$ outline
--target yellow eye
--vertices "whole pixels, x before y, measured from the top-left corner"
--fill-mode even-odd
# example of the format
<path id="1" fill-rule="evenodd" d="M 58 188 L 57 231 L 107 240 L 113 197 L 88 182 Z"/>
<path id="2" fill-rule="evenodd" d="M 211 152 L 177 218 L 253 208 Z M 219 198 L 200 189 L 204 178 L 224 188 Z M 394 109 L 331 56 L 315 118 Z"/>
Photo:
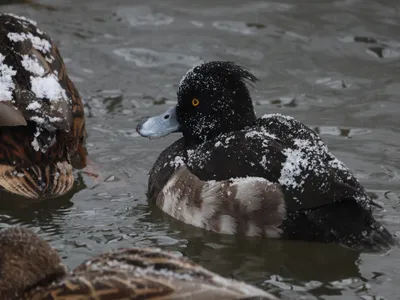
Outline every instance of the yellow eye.
<path id="1" fill-rule="evenodd" d="M 192 100 L 192 104 L 195 108 L 196 107 L 200 104 L 200 101 L 198 99 L 194 98 Z"/>

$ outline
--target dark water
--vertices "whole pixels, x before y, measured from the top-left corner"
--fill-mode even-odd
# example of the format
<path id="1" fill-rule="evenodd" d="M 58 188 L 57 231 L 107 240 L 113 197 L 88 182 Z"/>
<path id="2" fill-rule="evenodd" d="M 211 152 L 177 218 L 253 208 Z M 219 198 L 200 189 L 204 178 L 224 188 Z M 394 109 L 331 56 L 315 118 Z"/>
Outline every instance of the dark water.
<path id="1" fill-rule="evenodd" d="M 400 171 L 399 167 L 400 57 L 400 5 L 398 1 L 316 1 L 293 0 L 284 2 L 219 0 L 131 1 L 98 0 L 74 1 L 48 0 L 49 7 L 27 5 L 1 6 L 1 11 L 21 14 L 36 20 L 57 42 L 65 59 L 69 72 L 85 101 L 87 110 L 88 148 L 91 159 L 96 166 L 93 171 L 101 175 L 96 179 L 81 172 L 80 182 L 74 195 L 30 207 L 8 208 L 0 211 L 0 219 L 3 224 L 23 224 L 35 229 L 58 249 L 71 268 L 90 256 L 116 247 L 141 246 L 156 246 L 180 252 L 214 271 L 253 283 L 285 298 L 324 299 L 400 299 L 400 252 L 397 248 L 385 255 L 359 254 L 335 245 L 273 240 L 240 239 L 208 233 L 182 224 L 148 207 L 145 195 L 148 172 L 159 152 L 179 136 L 152 141 L 139 137 L 134 129 L 138 121 L 145 117 L 161 112 L 174 103 L 177 85 L 187 69 L 203 61 L 216 60 L 233 60 L 251 69 L 262 80 L 252 91 L 258 114 L 277 112 L 290 115 L 317 129 L 333 152 L 353 170 L 368 190 L 376 194 L 385 209 L 378 212 L 378 217 L 394 233 L 400 230 L 398 215 Z"/>

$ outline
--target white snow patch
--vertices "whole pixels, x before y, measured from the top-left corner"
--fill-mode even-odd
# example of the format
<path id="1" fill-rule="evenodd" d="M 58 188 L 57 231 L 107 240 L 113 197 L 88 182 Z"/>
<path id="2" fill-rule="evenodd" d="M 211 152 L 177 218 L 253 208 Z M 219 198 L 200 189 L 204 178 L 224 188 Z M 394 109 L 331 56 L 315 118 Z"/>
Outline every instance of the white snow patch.
<path id="1" fill-rule="evenodd" d="M 45 119 L 41 117 L 36 116 L 32 116 L 31 118 L 30 116 L 30 120 L 36 122 L 38 124 L 43 124 L 45 123 Z"/>
<path id="2" fill-rule="evenodd" d="M 225 140 L 225 144 L 229 144 L 231 140 L 234 140 L 235 138 L 235 136 L 229 136 L 231 137 L 227 137 Z"/>
<path id="3" fill-rule="evenodd" d="M 27 55 L 22 55 L 23 58 L 21 62 L 23 67 L 28 71 L 38 76 L 42 76 L 45 74 L 45 70 L 44 69 L 36 59 Z"/>
<path id="4" fill-rule="evenodd" d="M 229 180 L 231 184 L 232 185 L 249 184 L 251 184 L 257 182 L 261 182 L 270 183 L 267 179 L 260 177 L 256 177 L 246 176 L 248 177 L 244 177 L 230 178 Z"/>
<path id="5" fill-rule="evenodd" d="M 217 141 L 214 146 L 215 147 L 217 148 L 222 146 L 223 145 L 221 141 Z"/>
<path id="6" fill-rule="evenodd" d="M 60 117 L 49 117 L 49 122 L 53 123 L 56 122 L 61 122 L 63 119 Z"/>
<path id="7" fill-rule="evenodd" d="M 68 99 L 66 95 L 65 91 L 60 85 L 57 78 L 54 74 L 49 74 L 44 77 L 31 77 L 31 82 L 32 90 L 38 98 L 46 98 L 52 101 L 57 101 L 64 100 Z"/>
<path id="8" fill-rule="evenodd" d="M 204 168 L 205 164 L 209 161 L 211 153 L 210 151 L 207 151 L 200 147 L 194 150 L 192 149 L 187 149 L 187 159 L 188 157 L 187 165 L 192 166 L 200 168 Z"/>
<path id="9" fill-rule="evenodd" d="M 13 81 L 13 76 L 15 76 L 17 72 L 13 68 L 12 66 L 9 66 L 4 63 L 5 56 L 0 53 L 0 101 L 11 101 L 12 99 L 12 91 L 14 90 L 15 86 L 14 82 Z"/>
<path id="10" fill-rule="evenodd" d="M 273 118 L 277 117 L 277 118 L 285 120 L 290 121 L 294 120 L 294 118 L 290 116 L 279 114 L 281 113 L 273 113 L 271 114 L 265 114 L 260 118 L 262 119 L 266 119 Z"/>
<path id="11" fill-rule="evenodd" d="M 277 139 L 276 135 L 268 133 L 264 128 L 260 131 L 261 130 L 254 130 L 250 131 L 245 134 L 245 138 L 261 138 L 269 137 L 273 139 Z"/>
<path id="12" fill-rule="evenodd" d="M 295 119 L 293 117 L 284 115 L 278 113 L 274 113 L 272 114 L 266 114 L 261 117 L 261 119 L 265 119 L 265 120 L 277 118 L 280 122 L 281 123 L 289 127 L 291 127 L 293 121 L 295 121 Z"/>
<path id="13" fill-rule="evenodd" d="M 294 139 L 294 143 L 297 147 L 302 148 L 311 147 L 311 145 L 310 141 L 301 139 Z"/>
<path id="14" fill-rule="evenodd" d="M 286 149 L 282 152 L 287 157 L 286 161 L 282 165 L 281 175 L 278 180 L 280 184 L 293 188 L 299 188 L 305 182 L 302 179 L 300 183 L 296 181 L 296 177 L 300 176 L 303 170 L 307 170 L 308 164 L 309 166 L 309 161 L 305 155 L 301 150 L 295 149 Z M 307 178 L 308 174 L 306 172 L 303 179 Z"/>
<path id="15" fill-rule="evenodd" d="M 332 159 L 334 160 L 329 161 L 329 165 L 334 168 L 337 169 L 345 171 L 349 171 L 349 170 L 344 163 L 339 160 L 336 158 Z"/>
<path id="16" fill-rule="evenodd" d="M 35 151 L 39 151 L 40 149 L 40 147 L 36 137 L 35 136 L 31 144 L 33 147 Z"/>
<path id="17" fill-rule="evenodd" d="M 51 56 L 46 56 L 45 59 L 47 62 L 52 63 L 53 62 L 55 58 L 54 57 L 50 55 Z"/>
<path id="18" fill-rule="evenodd" d="M 34 111 L 38 110 L 43 106 L 37 101 L 35 101 L 31 103 L 25 108 L 28 110 L 34 110 Z"/>
<path id="19" fill-rule="evenodd" d="M 266 155 L 263 155 L 260 163 L 263 168 L 264 166 L 264 169 L 268 169 L 267 166 L 268 163 Z"/>
<path id="20" fill-rule="evenodd" d="M 33 35 L 32 33 L 23 33 L 25 32 L 19 33 L 15 33 L 11 32 L 7 34 L 7 36 L 11 41 L 16 42 L 22 42 L 28 39 L 32 42 L 33 47 L 37 50 L 42 51 L 40 52 L 47 53 L 51 49 L 51 45 L 49 41 Z"/>
<path id="21" fill-rule="evenodd" d="M 175 160 L 170 161 L 170 166 L 177 168 L 180 167 L 185 166 L 184 158 L 181 156 L 177 156 L 173 159 Z"/>

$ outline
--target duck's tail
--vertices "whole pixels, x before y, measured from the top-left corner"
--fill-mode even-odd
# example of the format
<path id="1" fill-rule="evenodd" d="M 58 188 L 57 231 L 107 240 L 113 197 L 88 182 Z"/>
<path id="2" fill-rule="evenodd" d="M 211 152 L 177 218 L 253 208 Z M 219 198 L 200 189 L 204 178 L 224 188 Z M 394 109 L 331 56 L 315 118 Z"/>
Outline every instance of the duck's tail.
<path id="1" fill-rule="evenodd" d="M 368 206 L 366 207 L 354 201 L 348 201 L 343 209 L 347 210 L 340 214 L 344 217 L 336 221 L 342 224 L 336 225 L 336 236 L 340 243 L 356 250 L 366 252 L 383 252 L 388 250 L 393 246 L 397 244 L 397 241 L 393 235 L 379 222 L 373 217 L 372 209 Z M 338 213 L 335 209 L 333 213 Z M 330 217 L 330 218 L 334 218 L 334 214 Z"/>
<path id="2" fill-rule="evenodd" d="M 288 213 L 283 225 L 284 230 L 287 237 L 293 239 L 311 240 L 323 242 L 333 242 L 342 244 L 347 247 L 360 251 L 367 252 L 380 252 L 389 250 L 391 247 L 397 244 L 395 237 L 382 225 L 373 216 L 372 211 L 352 199 L 347 201 L 346 199 L 340 202 L 335 202 L 319 207 L 302 211 Z"/>
<path id="3" fill-rule="evenodd" d="M 71 165 L 66 161 L 61 161 L 63 162 L 52 163 L 44 165 L 36 165 L 21 167 L 6 165 L 0 165 L 0 186 L 11 193 L 28 198 L 35 199 L 43 199 L 61 196 L 68 192 L 73 186 L 74 182 L 74 178 Z"/>
<path id="4" fill-rule="evenodd" d="M 398 242 L 394 236 L 381 224 L 377 220 L 372 220 L 370 226 L 363 231 L 357 237 L 357 235 L 349 237 L 348 239 L 343 241 L 343 244 L 349 247 L 354 248 L 361 251 L 368 252 L 381 252 L 389 250 L 392 247 L 398 244 Z"/>
<path id="5" fill-rule="evenodd" d="M 171 177 L 156 199 L 156 204 L 165 212 L 177 219 L 189 224 L 215 232 L 227 234 L 233 234 L 240 233 L 248 236 L 279 237 L 282 232 L 279 227 L 282 223 L 286 212 L 283 195 L 279 185 L 270 182 L 262 178 L 251 177 L 217 181 L 202 181 L 186 167 L 180 167 Z"/>

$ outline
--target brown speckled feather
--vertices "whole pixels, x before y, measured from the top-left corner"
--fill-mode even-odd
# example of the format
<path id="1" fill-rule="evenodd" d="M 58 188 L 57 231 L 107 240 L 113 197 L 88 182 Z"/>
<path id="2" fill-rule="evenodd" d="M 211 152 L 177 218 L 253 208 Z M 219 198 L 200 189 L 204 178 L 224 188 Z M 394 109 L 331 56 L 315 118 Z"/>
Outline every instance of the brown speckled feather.
<path id="1" fill-rule="evenodd" d="M 257 299 L 272 300 L 276 298 L 266 292 L 241 282 L 224 278 L 180 256 L 154 248 L 131 248 L 103 254 L 87 261 L 80 265 L 66 278 L 49 286 L 38 288 L 30 292 L 26 297 L 33 300 L 44 299 L 62 300 L 88 299 L 100 299 L 104 300 L 119 299 L 240 299 L 257 296 Z"/>
<path id="2" fill-rule="evenodd" d="M 85 166 L 85 154 L 83 150 L 86 133 L 83 106 L 78 92 L 67 74 L 65 66 L 58 49 L 48 35 L 37 27 L 35 23 L 24 18 L 6 14 L 0 14 L 0 142 L 2 146 L 0 150 L 0 186 L 11 192 L 29 198 L 43 198 L 59 196 L 69 191 L 74 183 L 71 162 L 72 158 L 78 155 L 81 167 Z"/>

